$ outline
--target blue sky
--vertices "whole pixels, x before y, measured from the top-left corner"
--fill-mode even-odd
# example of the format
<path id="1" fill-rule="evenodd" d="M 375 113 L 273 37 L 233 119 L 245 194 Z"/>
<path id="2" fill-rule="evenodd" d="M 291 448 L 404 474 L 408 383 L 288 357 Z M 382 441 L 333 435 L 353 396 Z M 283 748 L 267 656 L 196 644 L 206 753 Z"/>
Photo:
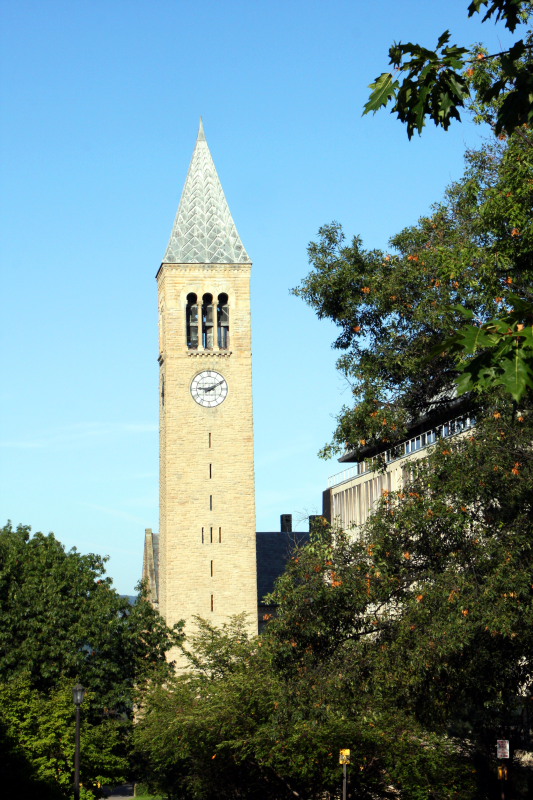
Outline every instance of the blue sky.
<path id="1" fill-rule="evenodd" d="M 278 530 L 280 513 L 293 513 L 296 527 L 306 530 L 306 515 L 321 512 L 321 492 L 340 464 L 320 461 L 315 454 L 332 433 L 335 413 L 350 399 L 349 388 L 335 371 L 334 330 L 289 292 L 308 272 L 306 247 L 321 225 L 337 219 L 349 235 L 361 234 L 366 247 L 386 247 L 390 236 L 418 219 L 461 172 L 465 147 L 479 145 L 483 131 L 467 121 L 445 133 L 433 129 L 409 143 L 403 127 L 388 113 L 361 117 L 370 82 L 387 67 L 387 49 L 394 40 L 419 41 L 431 47 L 447 27 L 459 43 L 483 42 L 498 50 L 509 40 L 502 27 L 466 18 L 467 1 L 387 0 L 372 5 L 364 0 L 223 0 L 4 0 L 0 3 L 2 207 L 1 211 L 2 343 L 0 518 L 54 534 L 69 547 L 110 555 L 109 570 L 119 590 L 130 594 L 141 573 L 144 527 L 158 528 L 158 396 L 156 272 L 166 248 L 202 114 L 209 144 L 243 243 L 254 262 L 252 287 L 257 511 L 257 530 Z"/>

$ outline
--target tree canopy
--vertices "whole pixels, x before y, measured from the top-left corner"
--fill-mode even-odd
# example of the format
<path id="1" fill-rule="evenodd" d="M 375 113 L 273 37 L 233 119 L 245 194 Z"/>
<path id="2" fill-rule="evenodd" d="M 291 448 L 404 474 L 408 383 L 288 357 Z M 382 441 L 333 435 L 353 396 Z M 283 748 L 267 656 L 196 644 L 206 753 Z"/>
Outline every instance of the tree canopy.
<path id="1" fill-rule="evenodd" d="M 133 605 L 113 589 L 111 579 L 105 575 L 105 559 L 95 554 L 80 554 L 74 549 L 69 551 L 51 534 L 31 534 L 27 525 L 14 528 L 8 523 L 0 532 L 0 728 L 9 744 L 6 749 L 11 755 L 5 760 L 6 779 L 30 781 L 35 793 L 59 797 L 70 793 L 72 774 L 74 727 L 73 685 L 79 681 L 89 690 L 82 708 L 84 751 L 82 766 L 82 781 L 89 786 L 99 782 L 125 779 L 130 768 L 128 749 L 135 694 L 149 681 L 166 679 L 172 668 L 166 661 L 166 652 L 180 640 L 180 627 L 169 630 L 159 615 L 141 594 Z"/>
<path id="2" fill-rule="evenodd" d="M 310 272 L 295 290 L 321 317 L 330 319 L 341 329 L 334 346 L 343 352 L 337 364 L 353 388 L 353 404 L 341 409 L 332 444 L 324 449 L 324 455 L 399 441 L 411 421 L 446 406 L 455 395 L 458 376 L 461 390 L 479 390 L 469 401 L 473 407 L 503 383 L 517 401 L 533 388 L 533 346 L 531 320 L 523 317 L 522 303 L 531 303 L 533 292 L 531 280 L 531 255 L 533 248 L 531 210 L 533 206 L 532 137 L 530 130 L 522 129 L 506 140 L 495 139 L 480 150 L 467 152 L 464 177 L 449 187 L 442 202 L 435 204 L 428 215 L 390 239 L 391 252 L 364 249 L 359 236 L 348 243 L 338 222 L 321 228 L 318 240 L 309 246 Z M 487 360 L 484 336 L 491 336 L 491 320 L 499 316 L 506 321 L 497 363 L 492 352 Z M 470 348 L 466 353 L 457 346 L 459 337 L 467 338 Z M 471 317 L 465 332 L 465 314 Z"/>
<path id="3" fill-rule="evenodd" d="M 392 110 L 405 125 L 410 139 L 416 129 L 420 134 L 428 117 L 447 130 L 452 119 L 460 119 L 459 107 L 466 107 L 474 116 L 475 121 L 488 123 L 499 138 L 529 130 L 533 117 L 533 34 L 530 27 L 526 27 L 525 34 L 508 49 L 497 53 L 490 53 L 480 45 L 467 48 L 449 44 L 450 34 L 447 30 L 440 37 L 435 52 L 416 44 L 395 44 L 389 49 L 390 62 L 397 72 L 405 75 L 402 83 L 390 73 L 384 73 L 371 85 L 372 93 L 363 113 L 376 111 L 393 101 Z M 508 293 L 509 303 L 491 318 L 477 319 L 467 313 L 467 319 L 457 334 L 445 339 L 441 352 L 448 351 L 454 354 L 459 365 L 457 387 L 460 393 L 472 389 L 484 389 L 503 385 L 517 402 L 533 390 L 533 304 L 531 297 Z M 514 32 L 522 25 L 529 26 L 533 6 L 528 0 L 472 0 L 468 8 L 469 17 L 484 10 L 483 22 L 493 18 Z M 522 260 L 522 268 L 531 272 L 531 251 L 526 248 L 527 260 Z M 522 229 L 512 224 L 511 235 L 521 237 Z M 530 175 L 524 179 L 531 183 L 531 158 L 525 158 Z"/>
<path id="4" fill-rule="evenodd" d="M 532 779 L 519 754 L 530 747 L 528 718 L 533 688 L 533 464 L 531 415 L 517 417 L 510 403 L 496 405 L 466 438 L 440 442 L 427 459 L 417 462 L 409 482 L 397 493 L 385 492 L 374 513 L 356 538 L 323 524 L 316 527 L 310 544 L 295 553 L 271 598 L 277 609 L 260 638 L 248 640 L 239 619 L 217 631 L 204 621 L 193 643 L 195 670 L 147 693 L 136 731 L 136 748 L 149 782 L 172 798 L 207 798 L 315 799 L 337 795 L 340 785 L 339 749 L 352 749 L 351 782 L 355 797 L 412 800 L 486 800 L 496 789 L 496 738 L 511 739 L 511 787 L 516 797 L 527 798 Z"/>

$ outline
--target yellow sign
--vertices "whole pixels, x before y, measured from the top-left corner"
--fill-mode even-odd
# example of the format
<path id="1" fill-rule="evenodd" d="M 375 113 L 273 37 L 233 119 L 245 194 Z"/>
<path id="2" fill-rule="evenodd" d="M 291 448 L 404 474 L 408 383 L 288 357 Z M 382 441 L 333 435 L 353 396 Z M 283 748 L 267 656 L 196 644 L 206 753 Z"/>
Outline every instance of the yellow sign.
<path id="1" fill-rule="evenodd" d="M 341 749 L 340 752 L 339 759 L 339 763 L 342 764 L 350 764 L 350 749 Z"/>

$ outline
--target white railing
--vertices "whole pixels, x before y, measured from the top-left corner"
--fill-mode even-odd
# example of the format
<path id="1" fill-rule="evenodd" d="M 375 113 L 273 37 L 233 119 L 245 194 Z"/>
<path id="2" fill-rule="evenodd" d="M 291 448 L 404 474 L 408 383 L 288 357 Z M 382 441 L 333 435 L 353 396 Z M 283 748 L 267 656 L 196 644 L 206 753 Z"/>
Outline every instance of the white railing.
<path id="1" fill-rule="evenodd" d="M 475 426 L 475 418 L 467 414 L 448 421 L 399 444 L 386 451 L 385 456 L 387 464 L 433 445 L 437 440 L 457 435 Z M 329 477 L 328 482 L 329 489 L 372 471 L 364 460 L 346 469 Z"/>

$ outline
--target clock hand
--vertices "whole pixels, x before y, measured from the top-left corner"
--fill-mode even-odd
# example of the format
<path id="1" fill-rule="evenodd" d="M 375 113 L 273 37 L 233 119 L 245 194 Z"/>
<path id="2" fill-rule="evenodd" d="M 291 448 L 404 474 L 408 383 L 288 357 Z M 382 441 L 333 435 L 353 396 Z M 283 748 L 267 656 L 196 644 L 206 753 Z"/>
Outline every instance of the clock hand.
<path id="1" fill-rule="evenodd" d="M 207 392 L 211 391 L 215 388 L 220 385 L 224 382 L 224 379 L 222 379 L 222 380 L 215 384 L 209 387 L 203 387 L 204 393 Z"/>

